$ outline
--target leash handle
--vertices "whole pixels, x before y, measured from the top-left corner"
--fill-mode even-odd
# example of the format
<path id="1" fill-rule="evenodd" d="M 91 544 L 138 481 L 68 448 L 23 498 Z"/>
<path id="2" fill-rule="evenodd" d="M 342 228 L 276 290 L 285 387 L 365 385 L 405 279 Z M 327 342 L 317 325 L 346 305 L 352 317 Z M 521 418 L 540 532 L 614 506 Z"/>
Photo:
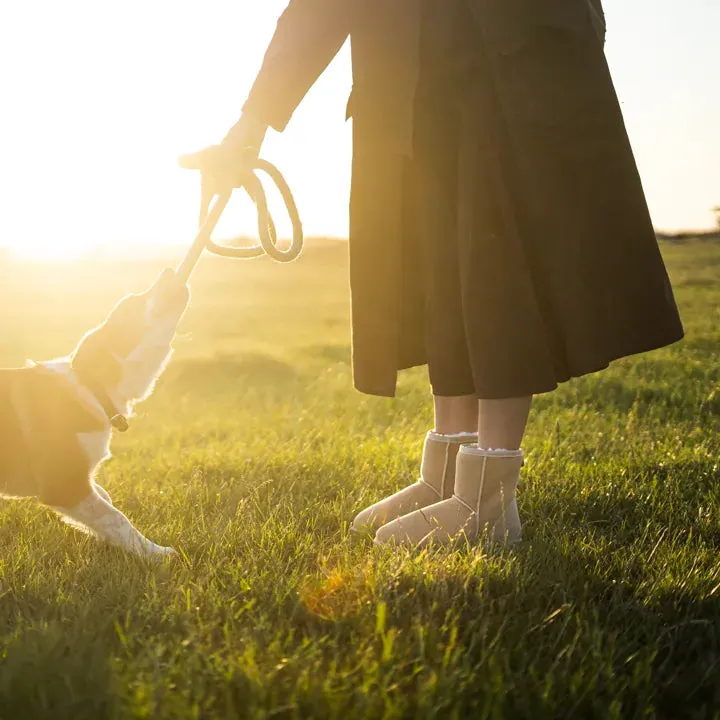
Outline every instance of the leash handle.
<path id="1" fill-rule="evenodd" d="M 216 243 L 212 240 L 211 236 L 231 197 L 232 191 L 216 196 L 209 208 L 202 203 L 200 215 L 200 228 L 188 252 L 176 272 L 179 279 L 186 284 L 205 249 L 217 255 L 233 259 L 252 259 L 266 254 L 278 262 L 286 263 L 295 260 L 301 253 L 304 242 L 302 225 L 296 204 L 290 188 L 282 174 L 272 163 L 253 156 L 247 167 L 247 174 L 243 187 L 257 208 L 259 244 L 249 247 L 231 247 Z M 292 225 L 292 242 L 286 250 L 279 249 L 276 227 L 268 207 L 267 198 L 263 185 L 255 172 L 264 172 L 276 186 L 281 195 Z"/>

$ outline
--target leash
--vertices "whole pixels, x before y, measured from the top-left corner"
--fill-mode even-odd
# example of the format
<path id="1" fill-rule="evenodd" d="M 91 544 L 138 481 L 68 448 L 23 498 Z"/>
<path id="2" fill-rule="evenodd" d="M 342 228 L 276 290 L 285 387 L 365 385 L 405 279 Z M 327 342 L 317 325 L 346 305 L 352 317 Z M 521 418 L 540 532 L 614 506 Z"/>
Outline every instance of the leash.
<path id="1" fill-rule="evenodd" d="M 254 259 L 266 254 L 277 262 L 288 263 L 296 259 L 302 251 L 304 239 L 302 226 L 297 207 L 289 186 L 280 171 L 271 162 L 249 155 L 242 187 L 256 206 L 257 210 L 259 244 L 248 247 L 232 247 L 216 243 L 212 240 L 211 235 L 230 200 L 233 190 L 216 196 L 208 212 L 202 212 L 200 228 L 188 252 L 176 271 L 177 277 L 186 284 L 205 249 L 218 256 L 234 259 Z M 264 172 L 279 190 L 292 225 L 292 241 L 286 250 L 279 249 L 276 227 L 269 210 L 265 191 L 262 183 L 257 175 L 257 171 Z"/>

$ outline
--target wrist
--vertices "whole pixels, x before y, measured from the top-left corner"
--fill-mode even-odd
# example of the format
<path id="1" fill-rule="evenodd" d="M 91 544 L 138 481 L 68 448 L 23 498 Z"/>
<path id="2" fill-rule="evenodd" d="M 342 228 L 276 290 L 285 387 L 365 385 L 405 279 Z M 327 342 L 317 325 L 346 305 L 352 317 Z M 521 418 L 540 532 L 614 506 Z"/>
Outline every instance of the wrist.
<path id="1" fill-rule="evenodd" d="M 250 147 L 259 150 L 263 142 L 269 126 L 255 117 L 245 112 L 243 112 L 239 120 L 228 132 L 223 141 L 223 145 L 244 149 Z"/>

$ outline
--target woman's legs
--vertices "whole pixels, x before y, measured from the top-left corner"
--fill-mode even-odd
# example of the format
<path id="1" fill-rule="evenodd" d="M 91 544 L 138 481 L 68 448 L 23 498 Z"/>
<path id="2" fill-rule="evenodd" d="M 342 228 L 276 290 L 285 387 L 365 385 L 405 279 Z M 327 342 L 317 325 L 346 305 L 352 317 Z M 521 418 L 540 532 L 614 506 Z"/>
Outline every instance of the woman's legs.
<path id="1" fill-rule="evenodd" d="M 531 396 L 507 399 L 477 400 L 474 395 L 451 397 L 434 395 L 435 432 L 444 435 L 478 432 L 478 446 L 485 449 L 495 449 L 516 450 L 520 449 L 528 418 L 532 400 Z"/>
<path id="2" fill-rule="evenodd" d="M 514 493 L 523 457 L 520 449 L 533 397 L 485 400 L 478 401 L 474 395 L 448 396 L 434 395 L 435 429 L 426 436 L 420 480 L 363 510 L 355 519 L 352 526 L 354 530 L 377 530 L 376 543 L 396 542 L 418 544 L 428 535 L 444 543 L 464 532 L 474 540 L 480 533 L 488 532 L 497 541 L 520 539 L 521 527 Z M 457 480 L 460 469 L 464 475 L 459 484 Z M 467 533 L 470 524 L 474 532 Z M 473 454 L 462 457 L 466 451 Z"/>
<path id="3" fill-rule="evenodd" d="M 433 395 L 435 420 L 435 433 L 446 435 L 461 433 L 473 433 L 477 431 L 478 425 L 478 403 L 475 395 L 467 395 L 452 397 Z"/>
<path id="4" fill-rule="evenodd" d="M 516 499 L 517 484 L 523 461 L 521 446 L 532 400 L 531 396 L 507 399 L 477 400 L 472 396 L 453 398 L 435 396 L 436 426 L 449 429 L 468 427 L 473 415 L 477 418 L 477 443 L 465 443 L 458 450 L 453 469 L 453 496 L 394 519 L 377 530 L 375 541 L 378 545 L 398 544 L 420 547 L 430 543 L 449 544 L 463 539 L 473 542 L 480 539 L 495 543 L 516 542 L 521 539 L 522 529 Z"/>
<path id="5" fill-rule="evenodd" d="M 455 486 L 455 464 L 457 455 L 462 445 L 477 443 L 478 403 L 474 395 L 456 396 L 434 396 L 435 418 L 435 429 L 426 434 L 419 477 L 418 481 L 367 507 L 356 516 L 351 528 L 356 531 L 376 530 L 396 518 L 451 497 Z"/>
<path id="6" fill-rule="evenodd" d="M 505 261 L 483 251 L 488 242 L 504 247 L 503 227 L 469 224 L 468 207 L 474 208 L 487 193 L 484 186 L 461 187 L 468 179 L 464 149 L 458 145 L 465 79 L 451 72 L 444 55 L 447 48 L 437 43 L 438 27 L 434 17 L 426 16 L 423 35 L 423 68 L 416 93 L 412 182 L 417 236 L 423 254 L 425 277 L 425 321 L 427 362 L 434 403 L 435 427 L 426 437 L 420 482 L 366 509 L 357 517 L 353 526 L 373 527 L 382 519 L 400 518 L 412 500 L 421 519 L 444 500 L 454 519 L 436 518 L 452 535 L 465 528 L 467 512 L 457 513 L 455 498 L 460 458 L 470 450 L 507 450 L 507 463 L 497 459 L 502 453 L 494 452 L 492 462 L 481 461 L 482 466 L 490 465 L 489 482 L 479 484 L 487 490 L 501 486 L 512 503 L 510 525 L 519 528 L 512 481 L 516 481 L 523 455 L 519 452 L 532 398 L 478 401 L 480 391 L 512 393 L 514 361 L 526 347 L 518 340 L 523 331 L 497 322 L 498 313 L 517 303 L 516 293 L 495 291 L 504 288 L 523 265 L 511 254 Z M 508 507 L 496 508 L 498 491 L 485 496 L 481 521 L 492 524 L 494 534 L 507 537 L 505 525 L 489 516 L 497 510 L 504 519 Z M 476 476 L 477 460 L 465 458 L 466 476 Z M 432 6 L 444 19 L 447 15 L 446 3 L 439 0 Z M 459 503 L 463 509 L 480 502 L 470 498 Z M 478 292 L 477 283 L 489 285 L 486 292 Z M 471 200 L 462 207 L 460 196 Z M 466 57 L 460 64 L 468 71 Z"/>
<path id="7" fill-rule="evenodd" d="M 532 401 L 532 396 L 504 399 L 480 400 L 478 404 L 478 447 L 487 450 L 503 450 L 516 451 L 521 447 Z"/>

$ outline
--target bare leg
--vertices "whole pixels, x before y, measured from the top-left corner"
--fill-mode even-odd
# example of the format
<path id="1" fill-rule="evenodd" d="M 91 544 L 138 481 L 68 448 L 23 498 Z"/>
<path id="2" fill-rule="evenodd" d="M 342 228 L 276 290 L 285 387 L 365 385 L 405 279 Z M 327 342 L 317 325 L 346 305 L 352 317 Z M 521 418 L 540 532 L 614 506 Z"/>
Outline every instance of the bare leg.
<path id="1" fill-rule="evenodd" d="M 478 425 L 478 402 L 474 395 L 451 397 L 445 397 L 434 395 L 435 432 L 445 435 L 449 435 L 461 433 L 474 433 Z"/>
<path id="2" fill-rule="evenodd" d="M 526 427 L 532 400 L 531 396 L 517 398 L 493 400 L 478 400 L 472 395 L 453 397 L 434 396 L 435 422 L 435 432 L 442 434 L 453 434 L 478 431 L 478 444 L 481 448 L 515 450 L 520 448 Z"/>
<path id="3" fill-rule="evenodd" d="M 479 400 L 478 405 L 478 447 L 485 449 L 519 450 L 524 436 L 532 400 L 532 396 L 516 398 L 493 400 Z"/>

